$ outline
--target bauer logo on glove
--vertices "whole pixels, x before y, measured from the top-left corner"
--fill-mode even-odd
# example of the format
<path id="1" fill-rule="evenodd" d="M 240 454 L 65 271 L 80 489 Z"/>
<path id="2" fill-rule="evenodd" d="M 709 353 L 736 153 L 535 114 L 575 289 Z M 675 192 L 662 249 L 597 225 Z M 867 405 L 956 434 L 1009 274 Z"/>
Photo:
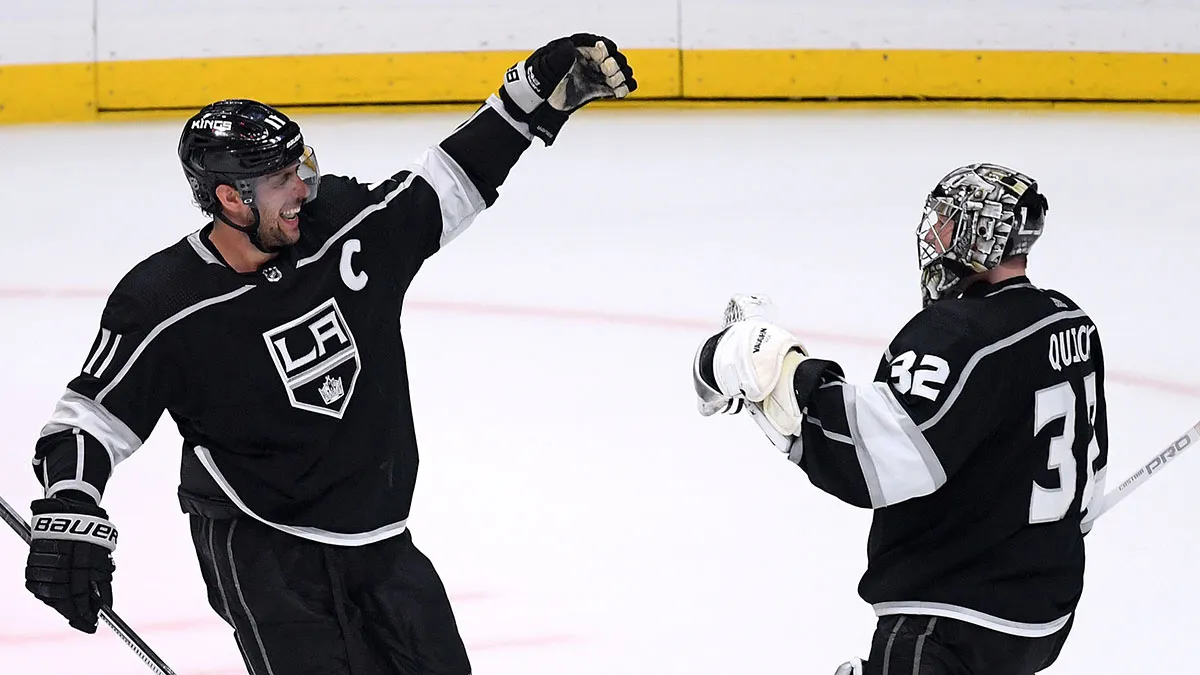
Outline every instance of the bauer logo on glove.
<path id="1" fill-rule="evenodd" d="M 81 515 L 44 515 L 34 517 L 31 526 L 31 539 L 48 538 L 81 541 L 100 545 L 115 551 L 118 535 L 117 530 L 104 519 Z"/>

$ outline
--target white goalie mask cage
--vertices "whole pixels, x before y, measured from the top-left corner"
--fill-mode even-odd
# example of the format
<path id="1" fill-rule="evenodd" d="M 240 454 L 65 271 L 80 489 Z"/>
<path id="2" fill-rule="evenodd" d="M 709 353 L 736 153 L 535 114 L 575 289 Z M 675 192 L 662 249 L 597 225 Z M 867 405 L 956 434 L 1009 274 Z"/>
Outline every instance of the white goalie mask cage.
<path id="1" fill-rule="evenodd" d="M 992 269 L 1004 260 L 1027 253 L 1042 232 L 1048 204 L 1044 196 L 1038 193 L 1036 180 L 1017 171 L 998 165 L 980 163 L 958 168 L 944 177 L 927 197 L 921 222 L 916 231 L 923 306 L 946 296 L 956 289 L 965 277 Z"/>

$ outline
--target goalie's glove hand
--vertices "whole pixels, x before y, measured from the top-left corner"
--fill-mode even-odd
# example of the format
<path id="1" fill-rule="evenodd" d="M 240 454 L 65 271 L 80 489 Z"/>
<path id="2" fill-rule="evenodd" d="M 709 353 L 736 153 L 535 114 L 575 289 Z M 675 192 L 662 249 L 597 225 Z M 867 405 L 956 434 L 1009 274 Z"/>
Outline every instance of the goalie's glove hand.
<path id="1" fill-rule="evenodd" d="M 706 417 L 718 414 L 736 414 L 742 411 L 745 405 L 745 400 L 741 396 L 731 397 L 724 394 L 716 388 L 715 377 L 713 370 L 712 352 L 715 347 L 715 343 L 711 338 L 698 349 L 693 362 L 693 381 L 694 389 L 697 395 L 697 408 L 701 415 Z"/>
<path id="2" fill-rule="evenodd" d="M 620 53 L 612 40 L 601 36 L 581 33 L 552 41 L 509 69 L 499 93 L 508 113 L 516 119 L 528 124 L 530 131 L 548 146 L 553 143 L 569 114 L 593 100 L 604 98 L 623 98 L 638 88 L 625 54 Z"/>
<path id="3" fill-rule="evenodd" d="M 693 369 L 693 384 L 698 397 L 698 408 L 701 415 L 710 416 L 718 413 L 737 414 L 745 408 L 745 400 L 740 397 L 731 398 L 722 394 L 706 381 L 715 382 L 714 376 L 710 371 L 706 376 L 701 374 L 700 370 L 702 362 L 700 358 L 702 350 L 698 350 Z M 773 303 L 767 295 L 734 294 L 724 309 L 723 324 L 726 328 L 737 322 L 752 318 L 761 319 L 768 322 L 772 320 L 775 312 Z M 711 357 L 702 361 L 705 368 L 711 369 L 712 365 Z"/>
<path id="4" fill-rule="evenodd" d="M 793 384 L 796 369 L 808 354 L 797 338 L 784 329 L 760 319 L 748 319 L 735 322 L 719 333 L 707 339 L 699 348 L 694 359 L 693 374 L 702 414 L 712 414 L 721 410 L 717 403 L 723 398 L 730 401 L 742 400 L 759 404 L 770 426 L 784 437 L 798 434 L 802 417 Z"/>
<path id="5" fill-rule="evenodd" d="M 85 633 L 96 633 L 100 606 L 112 606 L 112 579 L 115 568 L 110 554 L 116 547 L 117 534 L 104 509 L 96 505 L 68 498 L 47 498 L 32 501 L 31 543 L 26 570 L 26 587 L 32 594 L 67 618 L 71 626 Z"/>

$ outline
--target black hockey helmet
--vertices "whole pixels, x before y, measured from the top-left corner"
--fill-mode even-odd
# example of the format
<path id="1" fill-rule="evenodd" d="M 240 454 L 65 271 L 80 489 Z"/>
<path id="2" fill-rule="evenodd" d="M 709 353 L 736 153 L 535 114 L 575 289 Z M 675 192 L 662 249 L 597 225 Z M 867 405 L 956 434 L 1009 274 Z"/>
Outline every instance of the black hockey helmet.
<path id="1" fill-rule="evenodd" d="M 256 101 L 244 99 L 228 99 L 207 105 L 186 122 L 179 141 L 178 154 L 198 206 L 206 212 L 218 214 L 219 208 L 215 192 L 217 185 L 226 184 L 238 189 L 245 203 L 253 206 L 253 179 L 278 171 L 297 161 L 303 160 L 309 171 L 302 171 L 301 176 L 310 187 L 309 201 L 315 197 L 319 177 L 313 152 L 305 144 L 298 124 L 273 107 Z"/>
<path id="2" fill-rule="evenodd" d="M 923 304 L 927 305 L 956 288 L 965 277 L 992 269 L 1005 260 L 1027 254 L 1042 233 L 1049 201 L 1039 192 L 1037 182 L 1027 175 L 1000 165 L 981 163 L 957 168 L 941 179 L 926 198 L 921 224 L 917 227 L 918 259 L 922 274 Z"/>

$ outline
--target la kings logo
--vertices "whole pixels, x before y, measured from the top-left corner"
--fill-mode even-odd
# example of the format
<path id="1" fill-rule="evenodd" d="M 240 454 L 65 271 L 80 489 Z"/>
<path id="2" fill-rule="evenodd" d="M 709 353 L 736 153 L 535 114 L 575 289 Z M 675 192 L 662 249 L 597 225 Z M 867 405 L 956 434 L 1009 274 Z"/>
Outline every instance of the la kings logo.
<path id="1" fill-rule="evenodd" d="M 354 391 L 354 386 L 360 370 L 360 358 L 354 338 L 335 299 L 331 298 L 299 318 L 264 333 L 263 336 L 293 406 L 297 408 L 331 416 L 341 419 Z"/>

